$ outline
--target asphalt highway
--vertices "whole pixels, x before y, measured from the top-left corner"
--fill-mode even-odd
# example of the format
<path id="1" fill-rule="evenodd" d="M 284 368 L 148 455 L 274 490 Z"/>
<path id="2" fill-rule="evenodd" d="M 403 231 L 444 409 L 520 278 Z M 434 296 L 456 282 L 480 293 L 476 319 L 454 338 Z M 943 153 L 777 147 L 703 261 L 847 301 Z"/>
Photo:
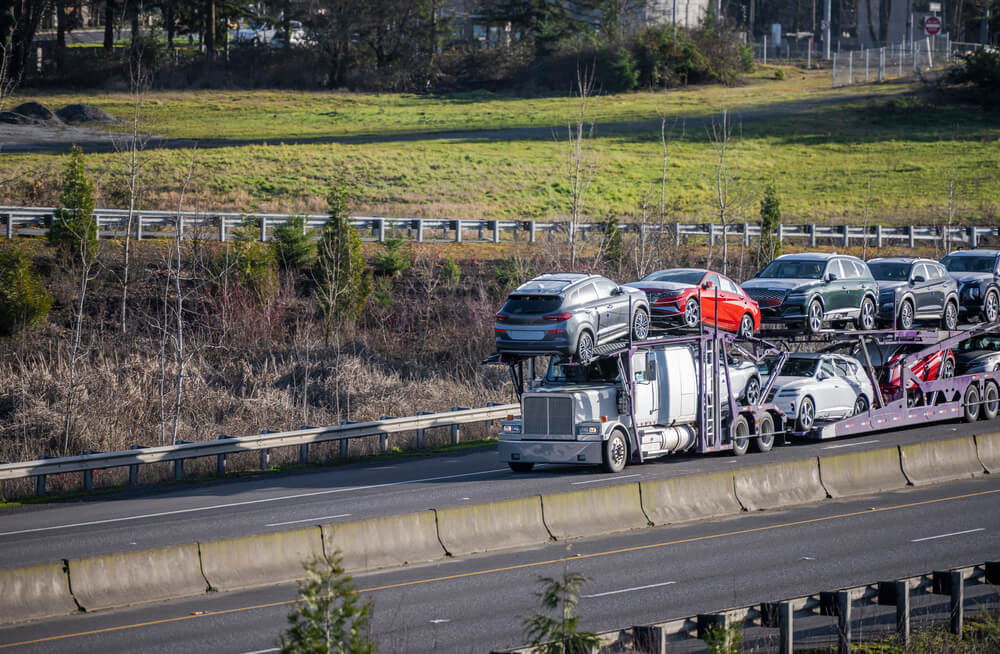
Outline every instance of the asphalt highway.
<path id="1" fill-rule="evenodd" d="M 167 485 L 88 498 L 0 509 L 0 568 L 92 555 L 223 538 L 423 510 L 666 477 L 877 448 L 899 444 L 1000 430 L 1000 421 L 972 423 L 950 422 L 923 428 L 823 441 L 797 442 L 765 454 L 750 454 L 745 457 L 681 455 L 627 467 L 621 474 L 607 474 L 594 467 L 538 466 L 531 474 L 514 474 L 498 458 L 495 447 L 452 454 L 336 466 L 210 482 Z"/>
<path id="2" fill-rule="evenodd" d="M 640 529 L 608 536 L 361 575 L 355 578 L 356 585 L 373 604 L 373 633 L 382 652 L 482 652 L 525 644 L 522 620 L 537 610 L 538 575 L 560 575 L 564 567 L 587 576 L 579 607 L 583 628 L 601 631 L 804 595 L 1000 558 L 1000 478 L 987 477 L 848 500 L 828 501 L 781 511 L 756 512 L 727 519 L 672 527 Z M 229 652 L 235 654 L 273 652 L 295 595 L 294 585 L 280 585 L 239 592 L 207 594 L 191 599 L 67 617 L 0 628 L 0 652 Z M 856 617 L 872 617 L 877 610 L 892 615 L 890 606 L 855 611 Z M 832 618 L 814 618 L 829 625 Z"/>

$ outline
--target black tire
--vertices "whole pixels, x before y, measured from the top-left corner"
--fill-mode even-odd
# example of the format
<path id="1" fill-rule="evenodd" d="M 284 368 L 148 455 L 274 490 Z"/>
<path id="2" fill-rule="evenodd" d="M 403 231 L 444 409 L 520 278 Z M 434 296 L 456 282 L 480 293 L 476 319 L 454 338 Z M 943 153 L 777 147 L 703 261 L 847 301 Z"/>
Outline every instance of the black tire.
<path id="1" fill-rule="evenodd" d="M 804 327 L 808 333 L 817 333 L 822 329 L 823 317 L 823 311 L 821 303 L 817 299 L 813 299 L 807 306 L 806 318 Z"/>
<path id="2" fill-rule="evenodd" d="M 899 310 L 899 314 L 897 322 L 897 326 L 899 329 L 908 330 L 912 329 L 914 321 L 914 310 L 912 302 L 908 300 L 904 300 L 901 305 Z"/>
<path id="3" fill-rule="evenodd" d="M 1000 413 L 1000 390 L 995 382 L 991 381 L 986 382 L 984 388 L 982 411 L 982 420 L 994 420 Z"/>
<path id="4" fill-rule="evenodd" d="M 746 454 L 749 448 L 751 439 L 749 425 L 744 415 L 738 415 L 732 425 L 732 445 L 733 443 L 732 454 L 735 456 L 742 456 Z"/>
<path id="5" fill-rule="evenodd" d="M 937 378 L 940 379 L 951 378 L 955 376 L 956 364 L 955 359 L 949 355 L 947 355 L 941 365 Z"/>
<path id="6" fill-rule="evenodd" d="M 683 315 L 684 326 L 690 328 L 698 328 L 700 324 L 700 308 L 697 298 L 691 298 L 685 306 L 684 317 Z"/>
<path id="7" fill-rule="evenodd" d="M 610 435 L 608 439 L 604 442 L 603 463 L 603 468 L 605 472 L 616 473 L 621 472 L 625 467 L 628 460 L 628 447 L 626 439 L 620 430 L 616 429 Z"/>
<path id="8" fill-rule="evenodd" d="M 869 410 L 870 404 L 868 398 L 863 394 L 859 394 L 856 400 L 852 416 L 856 416 L 866 412 Z"/>
<path id="9" fill-rule="evenodd" d="M 575 350 L 575 358 L 578 363 L 583 364 L 589 363 L 593 357 L 594 347 L 594 339 L 588 331 L 582 331 L 578 337 L 577 344 Z"/>
<path id="10" fill-rule="evenodd" d="M 815 402 L 810 396 L 806 396 L 801 402 L 796 420 L 796 431 L 802 432 L 806 432 L 810 431 L 815 423 Z"/>
<path id="11" fill-rule="evenodd" d="M 1000 314 L 1000 298 L 996 291 L 990 290 L 987 294 L 984 300 L 982 315 L 985 322 L 990 323 L 996 322 L 998 317 Z"/>
<path id="12" fill-rule="evenodd" d="M 770 415 L 766 414 L 760 418 L 758 425 L 757 437 L 752 440 L 751 444 L 754 450 L 761 453 L 769 452 L 772 448 L 775 441 L 773 421 Z"/>
<path id="13" fill-rule="evenodd" d="M 650 320 L 647 312 L 641 308 L 635 311 L 632 322 L 632 336 L 634 340 L 642 341 L 646 339 L 649 333 Z"/>
<path id="14" fill-rule="evenodd" d="M 747 385 L 744 391 L 744 403 L 748 405 L 757 405 L 760 399 L 761 385 L 760 379 L 756 375 L 747 382 Z"/>
<path id="15" fill-rule="evenodd" d="M 946 304 L 942 319 L 942 326 L 945 330 L 954 331 L 958 326 L 958 318 L 959 312 L 957 304 L 949 300 Z"/>
<path id="16" fill-rule="evenodd" d="M 975 384 L 971 384 L 967 389 L 963 399 L 964 411 L 964 420 L 969 423 L 974 422 L 979 419 L 981 407 L 980 402 L 980 398 L 978 388 Z"/>
<path id="17" fill-rule="evenodd" d="M 875 302 L 869 297 L 865 297 L 862 302 L 860 308 L 860 313 L 856 323 L 857 329 L 867 331 L 875 329 L 877 319 Z"/>
<path id="18" fill-rule="evenodd" d="M 533 462 L 511 461 L 507 463 L 513 472 L 520 473 L 527 473 L 531 471 L 534 466 Z"/>
<path id="19" fill-rule="evenodd" d="M 746 338 L 752 337 L 754 332 L 754 322 L 752 316 L 749 314 L 744 314 L 739 325 L 738 331 L 737 333 L 739 337 Z"/>

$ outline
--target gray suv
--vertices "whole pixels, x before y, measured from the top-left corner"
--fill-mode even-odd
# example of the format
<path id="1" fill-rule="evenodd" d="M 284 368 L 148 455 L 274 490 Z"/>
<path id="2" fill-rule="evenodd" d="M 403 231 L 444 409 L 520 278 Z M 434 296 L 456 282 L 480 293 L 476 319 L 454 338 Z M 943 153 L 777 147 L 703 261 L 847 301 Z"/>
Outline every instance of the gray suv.
<path id="1" fill-rule="evenodd" d="M 515 289 L 495 317 L 496 346 L 499 351 L 522 354 L 567 354 L 580 364 L 592 360 L 595 346 L 627 337 L 630 329 L 634 339 L 641 340 L 647 338 L 649 327 L 649 308 L 645 293 L 639 289 L 621 286 L 603 276 L 578 273 L 554 273 L 539 276 Z"/>

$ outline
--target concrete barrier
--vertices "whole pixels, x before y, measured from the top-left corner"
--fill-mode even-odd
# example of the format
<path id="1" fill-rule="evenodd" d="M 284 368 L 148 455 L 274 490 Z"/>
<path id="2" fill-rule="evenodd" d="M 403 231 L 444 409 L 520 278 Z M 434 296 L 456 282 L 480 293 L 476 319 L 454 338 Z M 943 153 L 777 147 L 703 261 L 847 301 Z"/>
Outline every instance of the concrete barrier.
<path id="1" fill-rule="evenodd" d="M 68 560 L 69 576 L 74 596 L 82 608 L 89 611 L 145 602 L 190 596 L 205 593 L 208 589 L 208 583 L 202 574 L 198 547 L 196 543 Z"/>
<path id="2" fill-rule="evenodd" d="M 542 519 L 542 505 L 540 496 L 538 496 L 437 510 L 438 531 L 442 544 L 451 555 L 458 555 L 531 545 L 549 542 L 551 537 Z"/>
<path id="3" fill-rule="evenodd" d="M 930 442 L 905 445 L 900 446 L 902 469 L 908 480 L 915 485 L 922 485 L 973 477 L 984 473 L 983 465 L 980 461 L 974 438 L 970 436 Z"/>
<path id="4" fill-rule="evenodd" d="M 360 571 L 432 560 L 444 557 L 445 551 L 438 538 L 434 510 L 348 522 L 323 525 L 322 530 L 325 552 L 332 556 L 338 549 L 342 557 L 342 564 L 347 571 Z"/>
<path id="5" fill-rule="evenodd" d="M 776 463 L 734 470 L 735 494 L 742 506 L 749 511 L 778 508 L 793 505 L 824 500 L 828 496 L 820 481 L 818 461 L 814 458 L 804 460 Z"/>
<path id="6" fill-rule="evenodd" d="M 70 593 L 67 576 L 62 562 L 12 568 L 0 569 L 0 624 L 6 624 L 25 620 L 43 618 L 68 614 L 77 610 L 77 606 Z"/>
<path id="7" fill-rule="evenodd" d="M 902 488 L 909 484 L 902 471 L 898 446 L 837 455 L 820 457 L 819 464 L 821 481 L 828 494 L 834 498 L 874 493 Z"/>
<path id="8" fill-rule="evenodd" d="M 641 499 L 644 512 L 654 524 L 661 525 L 734 514 L 741 512 L 742 508 L 735 495 L 733 472 L 728 470 L 723 472 L 697 474 L 658 480 L 640 482 Z"/>
<path id="9" fill-rule="evenodd" d="M 649 526 L 649 521 L 642 509 L 638 483 L 627 484 L 547 495 L 541 497 L 544 524 L 550 533 L 558 540 L 570 538 L 591 536 Z"/>
<path id="10" fill-rule="evenodd" d="M 1000 473 L 1000 433 L 976 435 L 975 440 L 980 461 L 983 466 L 989 473 L 994 474 Z"/>
<path id="11" fill-rule="evenodd" d="M 292 581 L 306 577 L 303 564 L 323 554 L 322 530 L 318 527 L 269 533 L 209 542 L 200 543 L 203 571 L 213 589 L 224 590 Z"/>

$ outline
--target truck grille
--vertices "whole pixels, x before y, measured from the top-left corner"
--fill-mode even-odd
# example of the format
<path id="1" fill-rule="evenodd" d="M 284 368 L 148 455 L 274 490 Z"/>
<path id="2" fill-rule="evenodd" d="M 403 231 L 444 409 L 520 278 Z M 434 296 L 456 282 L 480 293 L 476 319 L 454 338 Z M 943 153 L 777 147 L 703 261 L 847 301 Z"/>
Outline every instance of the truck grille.
<path id="1" fill-rule="evenodd" d="M 552 436 L 564 438 L 573 438 L 574 432 L 572 399 L 564 397 L 526 397 L 524 403 L 524 433 L 529 435 Z"/>

